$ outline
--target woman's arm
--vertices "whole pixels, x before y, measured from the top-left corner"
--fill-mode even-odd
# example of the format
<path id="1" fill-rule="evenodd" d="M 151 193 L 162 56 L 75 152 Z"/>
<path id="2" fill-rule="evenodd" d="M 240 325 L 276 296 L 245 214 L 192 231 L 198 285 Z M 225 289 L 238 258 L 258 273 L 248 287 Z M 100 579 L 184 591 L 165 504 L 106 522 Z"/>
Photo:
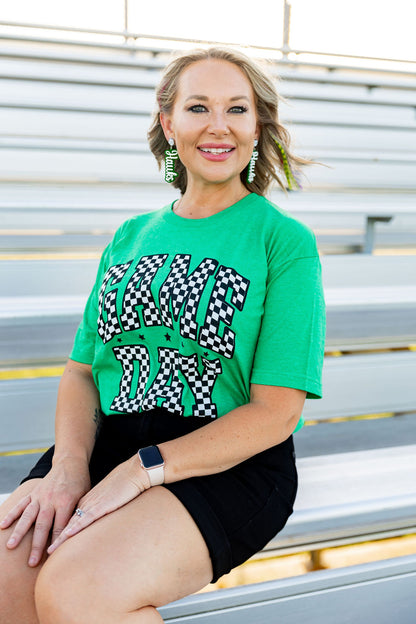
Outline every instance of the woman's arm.
<path id="1" fill-rule="evenodd" d="M 252 384 L 250 403 L 239 407 L 211 423 L 184 436 L 158 445 L 165 462 L 165 482 L 169 483 L 191 477 L 217 473 L 228 469 L 256 454 L 285 440 L 292 434 L 300 418 L 307 392 L 291 388 Z"/>
<path id="2" fill-rule="evenodd" d="M 55 539 L 66 525 L 80 498 L 90 489 L 89 462 L 94 443 L 94 439 L 97 428 L 97 416 L 101 413 L 98 393 L 92 377 L 90 366 L 69 360 L 59 385 L 56 416 L 56 448 L 51 471 L 39 482 L 30 495 L 22 499 L 1 522 L 0 527 L 7 528 L 18 519 L 8 544 L 9 549 L 17 547 L 30 528 L 35 523 L 29 565 L 36 566 L 39 562 L 45 549 L 51 528 Z"/>
<path id="3" fill-rule="evenodd" d="M 66 366 L 60 382 L 58 394 L 55 424 L 55 451 L 53 461 L 54 465 L 69 457 L 75 458 L 83 462 L 88 466 L 101 417 L 100 402 L 98 391 L 93 380 L 91 366 L 69 360 Z"/>
<path id="4" fill-rule="evenodd" d="M 217 473 L 228 469 L 256 454 L 287 439 L 294 430 L 302 413 L 306 392 L 290 388 L 258 385 L 252 385 L 250 403 L 235 409 L 220 418 L 197 430 L 176 439 L 158 445 L 165 462 L 165 483 L 175 482 L 186 478 Z M 48 552 L 52 553 L 67 539 L 79 532 L 101 517 L 121 507 L 150 487 L 147 472 L 141 467 L 137 453 L 132 457 L 118 466 L 78 502 L 83 512 L 82 517 L 72 517 L 68 525 L 55 542 L 49 547 Z"/>

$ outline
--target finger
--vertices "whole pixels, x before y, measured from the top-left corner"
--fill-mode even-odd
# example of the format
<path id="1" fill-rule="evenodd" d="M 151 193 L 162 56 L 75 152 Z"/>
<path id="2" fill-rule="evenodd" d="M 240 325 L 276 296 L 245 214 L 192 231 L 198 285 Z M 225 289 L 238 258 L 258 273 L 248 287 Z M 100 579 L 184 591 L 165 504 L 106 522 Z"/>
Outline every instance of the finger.
<path id="1" fill-rule="evenodd" d="M 31 497 L 29 494 L 19 501 L 8 513 L 2 520 L 0 524 L 0 528 L 3 529 L 9 528 L 14 521 L 21 516 L 23 512 L 30 503 L 31 501 Z"/>
<path id="2" fill-rule="evenodd" d="M 65 508 L 59 508 L 56 512 L 52 534 L 52 543 L 54 543 L 68 524 L 70 520 L 72 514 L 73 508 L 73 504 L 69 507 Z"/>
<path id="3" fill-rule="evenodd" d="M 19 519 L 11 536 L 7 543 L 7 547 L 11 549 L 17 547 L 23 538 L 27 533 L 35 521 L 37 516 L 39 512 L 39 502 L 32 501 L 24 510 Z"/>
<path id="4" fill-rule="evenodd" d="M 28 564 L 31 567 L 35 567 L 40 562 L 45 551 L 53 521 L 55 512 L 53 507 L 49 507 L 49 508 L 41 510 L 38 515 L 36 521 L 32 541 L 32 546 Z"/>
<path id="5" fill-rule="evenodd" d="M 57 538 L 50 546 L 47 550 L 48 554 L 52 554 L 61 544 L 74 535 L 78 533 L 92 523 L 96 519 L 89 512 L 83 511 L 81 515 L 74 514 L 66 526 L 61 532 Z"/>

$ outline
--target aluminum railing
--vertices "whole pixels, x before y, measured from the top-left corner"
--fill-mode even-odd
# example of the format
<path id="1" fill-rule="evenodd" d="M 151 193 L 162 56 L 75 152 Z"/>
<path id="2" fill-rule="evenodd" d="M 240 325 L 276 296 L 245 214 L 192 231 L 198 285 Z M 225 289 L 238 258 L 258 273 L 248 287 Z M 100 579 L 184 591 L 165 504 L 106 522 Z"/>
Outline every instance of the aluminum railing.
<path id="1" fill-rule="evenodd" d="M 291 5 L 287 0 L 283 1 L 283 24 L 282 47 L 273 47 L 248 44 L 237 41 L 227 41 L 191 39 L 136 32 L 130 29 L 129 22 L 129 0 L 123 0 L 122 6 L 124 13 L 124 27 L 122 31 L 60 26 L 51 24 L 41 24 L 12 21 L 0 21 L 0 27 L 10 29 L 10 33 L 0 31 L 0 39 L 33 42 L 56 43 L 63 43 L 69 45 L 93 46 L 102 48 L 126 50 L 132 52 L 145 50 L 152 53 L 156 56 L 180 48 L 185 44 L 211 45 L 219 44 L 243 49 L 247 52 L 288 64 L 306 64 L 310 66 L 322 66 L 324 60 L 328 65 L 328 69 L 333 70 L 337 68 L 337 63 L 334 59 L 338 60 L 341 67 L 345 67 L 346 62 L 350 63 L 367 61 L 375 66 L 365 68 L 356 63 L 353 69 L 385 72 L 390 71 L 408 74 L 416 74 L 416 60 L 408 59 L 395 59 L 383 57 L 364 56 L 349 54 L 292 48 L 290 44 L 290 23 Z M 58 33 L 60 37 L 54 38 L 45 34 L 39 38 L 32 35 L 16 34 L 15 29 L 32 32 L 38 30 L 48 33 Z M 80 40 L 61 37 L 66 33 L 80 34 L 91 36 L 91 40 Z M 113 38 L 114 42 L 108 42 L 103 39 Z M 161 47 L 155 47 L 156 40 Z M 303 63 L 302 59 L 309 59 Z"/>

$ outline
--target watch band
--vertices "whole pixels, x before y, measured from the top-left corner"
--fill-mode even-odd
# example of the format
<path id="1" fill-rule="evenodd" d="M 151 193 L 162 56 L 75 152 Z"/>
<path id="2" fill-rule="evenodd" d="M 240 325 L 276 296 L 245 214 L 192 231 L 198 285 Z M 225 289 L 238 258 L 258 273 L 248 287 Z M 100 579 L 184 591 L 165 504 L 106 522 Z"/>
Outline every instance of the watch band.
<path id="1" fill-rule="evenodd" d="M 150 446 L 138 450 L 138 454 L 141 466 L 147 472 L 151 486 L 160 485 L 164 483 L 164 460 L 157 446 Z"/>
<path id="2" fill-rule="evenodd" d="M 164 482 L 164 465 L 148 469 L 144 469 L 147 471 L 149 478 L 150 484 L 152 487 L 158 485 L 162 485 Z"/>

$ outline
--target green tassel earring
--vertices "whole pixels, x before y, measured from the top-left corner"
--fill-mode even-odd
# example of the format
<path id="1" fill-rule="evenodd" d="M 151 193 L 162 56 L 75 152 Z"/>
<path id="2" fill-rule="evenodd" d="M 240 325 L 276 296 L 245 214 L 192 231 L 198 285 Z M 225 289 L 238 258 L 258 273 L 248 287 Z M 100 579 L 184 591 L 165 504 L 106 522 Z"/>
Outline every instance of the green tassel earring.
<path id="1" fill-rule="evenodd" d="M 258 158 L 258 152 L 255 148 L 256 148 L 258 144 L 258 140 L 256 139 L 255 138 L 254 144 L 254 149 L 252 153 L 252 155 L 249 162 L 247 173 L 247 183 L 252 183 L 256 174 L 255 173 L 255 164 Z"/>
<path id="2" fill-rule="evenodd" d="M 165 150 L 165 182 L 171 183 L 174 181 L 178 174 L 175 170 L 175 160 L 178 160 L 178 151 L 175 149 Z M 171 148 L 174 146 L 174 138 L 169 138 L 168 142 Z"/>

